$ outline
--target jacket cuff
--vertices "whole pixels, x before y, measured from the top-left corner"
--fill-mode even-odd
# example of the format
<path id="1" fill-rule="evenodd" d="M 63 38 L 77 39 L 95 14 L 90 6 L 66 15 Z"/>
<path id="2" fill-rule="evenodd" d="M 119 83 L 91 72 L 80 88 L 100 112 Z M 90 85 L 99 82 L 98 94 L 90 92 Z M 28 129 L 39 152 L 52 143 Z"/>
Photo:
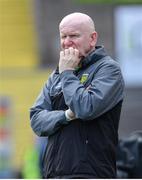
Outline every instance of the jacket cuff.
<path id="1" fill-rule="evenodd" d="M 61 80 L 63 77 L 68 75 L 73 74 L 74 70 L 67 70 L 63 71 L 60 75 Z"/>

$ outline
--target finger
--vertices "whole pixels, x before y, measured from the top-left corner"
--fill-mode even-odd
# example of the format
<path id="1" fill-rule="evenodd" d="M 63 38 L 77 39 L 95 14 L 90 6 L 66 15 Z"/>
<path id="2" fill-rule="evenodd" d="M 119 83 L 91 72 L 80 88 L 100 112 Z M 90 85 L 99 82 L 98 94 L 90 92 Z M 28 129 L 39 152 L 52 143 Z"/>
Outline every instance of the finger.
<path id="1" fill-rule="evenodd" d="M 70 46 L 69 51 L 71 55 L 75 55 L 75 51 L 73 47 L 71 47 Z"/>
<path id="2" fill-rule="evenodd" d="M 79 57 L 79 51 L 76 49 L 74 49 L 75 56 Z"/>
<path id="3" fill-rule="evenodd" d="M 64 55 L 64 51 L 60 51 L 60 57 L 63 57 Z"/>
<path id="4" fill-rule="evenodd" d="M 65 49 L 64 52 L 65 55 L 69 55 L 70 52 L 69 49 Z"/>

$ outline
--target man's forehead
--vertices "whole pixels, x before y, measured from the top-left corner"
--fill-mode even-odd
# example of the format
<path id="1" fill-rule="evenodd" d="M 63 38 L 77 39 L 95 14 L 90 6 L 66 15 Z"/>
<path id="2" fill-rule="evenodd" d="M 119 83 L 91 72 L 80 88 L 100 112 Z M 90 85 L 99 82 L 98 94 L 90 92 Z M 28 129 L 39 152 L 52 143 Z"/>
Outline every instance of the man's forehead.
<path id="1" fill-rule="evenodd" d="M 60 33 L 64 34 L 65 33 L 74 33 L 79 34 L 85 32 L 83 33 L 88 32 L 88 27 L 84 24 L 83 23 L 78 21 L 78 22 L 75 21 L 73 22 L 70 21 L 62 24 L 61 23 L 60 29 L 59 27 Z"/>
<path id="2" fill-rule="evenodd" d="M 72 30 L 68 29 L 66 30 L 60 30 L 60 34 L 62 35 L 67 34 L 69 35 L 74 34 L 81 34 L 81 31 L 76 30 Z"/>
<path id="3" fill-rule="evenodd" d="M 83 29 L 82 30 L 82 26 L 62 26 L 60 29 L 60 34 L 78 34 L 82 33 Z"/>

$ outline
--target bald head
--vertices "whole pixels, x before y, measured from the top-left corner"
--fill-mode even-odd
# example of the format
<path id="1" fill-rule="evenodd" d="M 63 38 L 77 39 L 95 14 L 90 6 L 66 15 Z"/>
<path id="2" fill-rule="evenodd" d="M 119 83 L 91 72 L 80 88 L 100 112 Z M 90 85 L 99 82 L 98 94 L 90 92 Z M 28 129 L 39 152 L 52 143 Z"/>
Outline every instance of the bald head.
<path id="1" fill-rule="evenodd" d="M 60 29 L 65 26 L 67 25 L 82 26 L 82 28 L 86 28 L 83 30 L 86 30 L 91 33 L 91 32 L 95 31 L 95 26 L 93 20 L 86 14 L 81 13 L 77 12 L 76 13 L 72 13 L 64 17 L 61 21 L 59 25 L 59 29 Z"/>
<path id="2" fill-rule="evenodd" d="M 59 25 L 60 38 L 61 48 L 63 49 L 67 49 L 71 47 L 78 50 L 79 52 L 79 56 L 81 57 L 85 57 L 91 50 L 95 49 L 95 47 L 97 40 L 97 33 L 95 30 L 94 22 L 93 21 L 88 15 L 81 13 L 80 13 L 76 12 L 78 13 L 73 13 L 66 16 L 62 19 Z"/>

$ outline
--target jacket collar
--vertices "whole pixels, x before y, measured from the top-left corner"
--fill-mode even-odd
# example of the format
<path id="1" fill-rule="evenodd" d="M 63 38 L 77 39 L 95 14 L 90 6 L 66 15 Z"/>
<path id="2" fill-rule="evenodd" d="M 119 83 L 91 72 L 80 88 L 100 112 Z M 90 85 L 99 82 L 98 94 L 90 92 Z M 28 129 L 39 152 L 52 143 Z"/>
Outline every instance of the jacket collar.
<path id="1" fill-rule="evenodd" d="M 107 56 L 107 54 L 103 46 L 97 46 L 96 45 L 95 50 L 92 51 L 84 58 L 82 60 L 81 68 L 83 68 L 87 66 L 96 62 L 106 56 Z"/>

